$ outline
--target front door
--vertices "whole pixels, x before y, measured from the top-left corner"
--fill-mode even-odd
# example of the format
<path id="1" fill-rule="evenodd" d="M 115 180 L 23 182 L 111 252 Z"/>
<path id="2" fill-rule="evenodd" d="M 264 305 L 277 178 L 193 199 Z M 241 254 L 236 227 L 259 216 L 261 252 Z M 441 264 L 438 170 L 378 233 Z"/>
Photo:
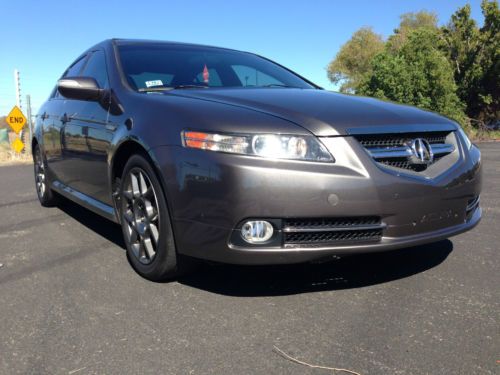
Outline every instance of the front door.
<path id="1" fill-rule="evenodd" d="M 73 101 L 65 99 L 55 88 L 49 100 L 40 115 L 43 121 L 42 134 L 45 154 L 52 180 L 56 180 L 67 184 L 65 173 L 66 172 L 65 159 L 63 153 L 65 146 L 64 128 L 66 124 L 65 120 L 68 117 L 63 114 L 71 113 Z M 78 76 L 82 70 L 87 60 L 87 55 L 84 55 L 70 66 L 63 75 L 63 77 Z"/>
<path id="2" fill-rule="evenodd" d="M 108 175 L 107 158 L 115 127 L 111 123 L 111 116 L 108 110 L 99 103 L 91 101 L 71 100 L 67 112 L 62 114 L 64 122 L 63 129 L 63 153 L 65 164 L 64 172 L 66 184 L 76 190 L 102 202 L 111 205 L 112 201 L 108 184 Z M 104 51 L 99 50 L 92 52 L 86 65 L 80 75 L 94 78 L 101 88 L 107 89 L 109 86 Z"/>

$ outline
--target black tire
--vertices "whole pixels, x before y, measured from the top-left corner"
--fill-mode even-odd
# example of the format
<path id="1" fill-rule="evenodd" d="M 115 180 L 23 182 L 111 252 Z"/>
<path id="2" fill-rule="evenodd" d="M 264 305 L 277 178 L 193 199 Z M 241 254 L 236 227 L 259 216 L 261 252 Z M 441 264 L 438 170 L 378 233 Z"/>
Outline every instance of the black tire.
<path id="1" fill-rule="evenodd" d="M 50 182 L 48 178 L 47 171 L 47 164 L 41 150 L 40 146 L 37 143 L 33 151 L 34 167 L 35 186 L 38 198 L 42 206 L 47 207 L 52 207 L 56 205 L 58 201 L 57 196 L 50 187 Z"/>
<path id="2" fill-rule="evenodd" d="M 125 166 L 121 181 L 120 192 L 120 219 L 129 261 L 136 272 L 145 278 L 154 281 L 164 281 L 173 279 L 188 271 L 188 265 L 177 253 L 174 240 L 173 231 L 164 192 L 154 170 L 149 162 L 144 156 L 137 154 L 129 158 Z"/>

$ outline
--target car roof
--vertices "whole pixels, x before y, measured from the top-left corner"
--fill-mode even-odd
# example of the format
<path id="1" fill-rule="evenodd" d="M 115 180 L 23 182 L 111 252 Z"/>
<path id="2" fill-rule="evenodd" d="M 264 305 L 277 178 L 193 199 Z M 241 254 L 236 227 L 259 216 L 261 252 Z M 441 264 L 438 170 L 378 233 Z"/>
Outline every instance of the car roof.
<path id="1" fill-rule="evenodd" d="M 217 49 L 234 51 L 241 52 L 247 52 L 245 51 L 241 51 L 229 48 L 222 47 L 202 44 L 181 42 L 171 41 L 153 40 L 143 39 L 128 39 L 114 38 L 101 43 L 110 42 L 115 45 L 165 45 L 178 46 L 193 47 L 212 48 Z"/>
<path id="2" fill-rule="evenodd" d="M 228 48 L 208 45 L 181 42 L 156 40 L 140 39 L 113 38 L 104 40 L 94 45 L 83 52 L 71 63 L 73 64 L 85 55 L 94 50 L 101 48 L 111 47 L 119 45 L 149 45 L 154 46 L 163 45 L 180 46 L 198 48 L 209 48 L 239 52 L 248 53 L 252 54 L 246 51 L 242 51 Z"/>

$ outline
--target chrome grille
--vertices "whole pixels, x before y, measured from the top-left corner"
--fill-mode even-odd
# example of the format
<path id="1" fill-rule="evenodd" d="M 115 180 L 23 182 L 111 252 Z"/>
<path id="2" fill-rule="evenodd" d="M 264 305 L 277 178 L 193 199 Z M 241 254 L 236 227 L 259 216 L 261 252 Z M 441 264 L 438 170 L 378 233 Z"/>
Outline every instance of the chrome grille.
<path id="1" fill-rule="evenodd" d="M 316 247 L 356 242 L 375 242 L 380 241 L 385 226 L 379 217 L 348 217 L 346 218 L 286 219 L 283 226 L 284 244 L 285 247 Z"/>
<path id="2" fill-rule="evenodd" d="M 432 144 L 441 144 L 445 143 L 446 138 L 450 132 L 417 133 L 397 134 L 374 134 L 360 135 L 356 136 L 357 140 L 365 147 L 369 148 L 374 147 L 389 147 L 404 146 L 413 139 L 418 138 L 423 138 Z"/>
<path id="3" fill-rule="evenodd" d="M 378 163 L 390 167 L 418 172 L 422 172 L 445 156 L 451 153 L 455 150 L 455 146 L 447 141 L 450 131 L 444 132 L 435 132 L 396 134 L 376 134 L 354 135 L 358 141 Z M 432 160 L 429 162 L 422 162 L 416 158 L 411 145 L 415 139 L 420 139 L 428 141 L 432 155 Z"/>

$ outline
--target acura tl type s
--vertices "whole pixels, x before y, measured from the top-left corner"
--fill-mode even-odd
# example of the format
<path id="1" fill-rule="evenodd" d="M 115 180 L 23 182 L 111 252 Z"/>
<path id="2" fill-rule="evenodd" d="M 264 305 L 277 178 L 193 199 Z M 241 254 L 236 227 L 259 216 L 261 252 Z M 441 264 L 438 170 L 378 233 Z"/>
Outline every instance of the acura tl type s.
<path id="1" fill-rule="evenodd" d="M 42 205 L 51 206 L 62 195 L 121 225 L 130 263 L 139 274 L 151 280 L 169 279 L 184 271 L 194 258 L 241 264 L 284 264 L 326 259 L 340 255 L 395 249 L 441 240 L 473 228 L 480 220 L 481 159 L 479 151 L 455 122 L 427 111 L 368 98 L 328 92 L 286 68 L 260 56 L 228 49 L 178 43 L 113 39 L 102 42 L 82 54 L 70 65 L 37 115 L 32 145 L 37 193 Z"/>

